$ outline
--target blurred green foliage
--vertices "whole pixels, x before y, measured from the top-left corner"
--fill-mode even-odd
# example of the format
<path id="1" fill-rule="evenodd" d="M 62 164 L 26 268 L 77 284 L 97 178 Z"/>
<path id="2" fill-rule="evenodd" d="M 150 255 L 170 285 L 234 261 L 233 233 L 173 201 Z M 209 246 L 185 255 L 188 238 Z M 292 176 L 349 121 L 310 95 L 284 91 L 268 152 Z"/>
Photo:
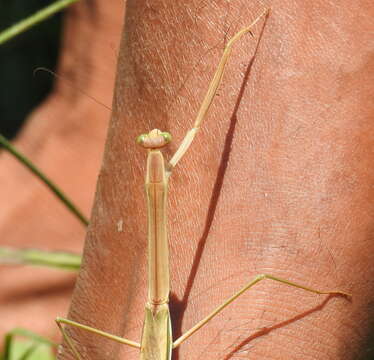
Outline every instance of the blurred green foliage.
<path id="1" fill-rule="evenodd" d="M 12 342 L 10 356 L 6 359 L 3 360 L 21 360 L 26 358 L 28 360 L 55 360 L 55 357 L 50 346 L 46 345 L 38 345 L 37 347 L 33 347 L 36 345 L 31 341 L 24 341 L 18 340 Z"/>
<path id="2" fill-rule="evenodd" d="M 17 328 L 5 335 L 4 340 L 3 348 L 0 354 L 0 360 L 54 360 L 55 358 L 54 353 L 57 347 L 55 343 L 26 329 Z"/>

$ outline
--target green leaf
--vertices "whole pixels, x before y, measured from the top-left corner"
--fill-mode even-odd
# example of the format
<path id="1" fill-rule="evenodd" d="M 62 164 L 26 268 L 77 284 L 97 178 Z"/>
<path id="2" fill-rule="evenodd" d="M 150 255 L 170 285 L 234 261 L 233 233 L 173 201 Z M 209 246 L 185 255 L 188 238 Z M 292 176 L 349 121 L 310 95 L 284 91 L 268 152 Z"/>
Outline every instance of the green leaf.
<path id="1" fill-rule="evenodd" d="M 17 249 L 5 247 L 0 247 L 0 264 L 16 264 L 27 265 L 42 266 L 61 269 L 71 271 L 78 271 L 81 264 L 81 256 L 77 254 L 60 251 L 46 251 L 35 249 Z"/>
<path id="2" fill-rule="evenodd" d="M 31 341 L 13 340 L 10 351 L 10 357 L 3 360 L 55 360 L 55 356 L 50 345 L 40 344 L 36 344 L 35 342 Z"/>
<path id="3" fill-rule="evenodd" d="M 47 339 L 28 330 L 19 328 L 11 331 L 12 332 L 7 333 L 4 339 L 4 352 L 0 356 L 0 360 L 55 360 L 55 356 L 53 351 L 58 345 Z M 19 337 L 27 338 L 29 340 L 19 339 Z"/>

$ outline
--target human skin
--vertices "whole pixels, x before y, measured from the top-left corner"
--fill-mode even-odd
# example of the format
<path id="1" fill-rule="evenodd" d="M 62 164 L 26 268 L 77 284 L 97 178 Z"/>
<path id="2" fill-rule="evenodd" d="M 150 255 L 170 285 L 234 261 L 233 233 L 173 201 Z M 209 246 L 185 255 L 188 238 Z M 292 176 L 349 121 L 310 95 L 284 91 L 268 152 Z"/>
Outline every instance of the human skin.
<path id="1" fill-rule="evenodd" d="M 254 39 L 247 37 L 236 45 L 218 94 L 192 148 L 174 172 L 170 180 L 169 215 L 172 298 L 170 304 L 175 337 L 191 327 L 258 273 L 269 273 L 322 290 L 342 290 L 353 294 L 351 302 L 344 298 L 313 295 L 268 281 L 259 284 L 173 353 L 173 359 L 226 359 L 230 358 L 273 359 L 363 359 L 368 350 L 372 329 L 373 269 L 374 252 L 372 238 L 373 210 L 373 130 L 371 101 L 374 87 L 366 80 L 373 71 L 369 33 L 371 3 L 365 1 L 340 3 L 339 7 L 325 1 L 303 2 L 285 1 L 268 3 L 237 1 L 229 5 L 223 2 L 205 3 L 194 1 L 166 4 L 160 1 L 131 1 L 127 2 L 125 26 L 117 75 L 114 105 L 90 228 L 86 240 L 84 262 L 73 298 L 69 318 L 136 341 L 140 338 L 146 294 L 146 213 L 143 180 L 146 153 L 134 144 L 135 137 L 154 128 L 171 131 L 174 141 L 165 152 L 171 155 L 192 123 L 228 37 L 253 20 L 266 7 L 272 8 L 268 20 L 256 26 Z M 85 358 L 103 359 L 114 358 L 138 359 L 138 351 L 86 333 L 70 330 Z M 70 358 L 67 351 L 59 359 Z"/>
<path id="2" fill-rule="evenodd" d="M 60 62 L 57 70 L 58 76 L 53 93 L 29 118 L 14 144 L 40 168 L 76 203 L 86 216 L 90 215 L 99 168 L 101 161 L 110 111 L 90 99 L 87 94 L 110 106 L 113 92 L 117 50 L 123 21 L 124 3 L 114 1 L 110 6 L 83 2 L 68 8 L 64 19 L 65 27 Z M 39 248 L 49 250 L 69 250 L 81 253 L 86 229 L 55 197 L 45 186 L 11 156 L 3 150 L 0 155 L 0 196 L 1 200 L 0 215 L 0 245 L 21 248 Z M 53 320 L 57 315 L 66 314 L 76 276 L 72 273 L 43 268 L 0 266 L 0 336 L 16 327 L 22 327 L 58 341 L 61 337 Z M 39 81 L 40 77 L 52 75 L 39 72 L 34 77 L 30 73 L 30 81 Z M 80 93 L 78 89 L 82 89 L 86 94 Z M 91 40 L 95 33 L 95 41 Z"/>
<path id="3" fill-rule="evenodd" d="M 236 45 L 217 97 L 192 148 L 175 170 L 170 180 L 169 219 L 172 297 L 170 306 L 176 337 L 191 327 L 258 273 L 270 273 L 320 289 L 340 289 L 352 294 L 352 302 L 342 297 L 326 298 L 267 281 L 259 284 L 177 350 L 172 359 L 227 359 L 231 358 L 272 359 L 364 359 L 372 331 L 373 267 L 373 169 L 371 162 L 373 152 L 372 85 L 367 80 L 373 71 L 369 33 L 371 3 L 365 1 L 332 3 L 323 1 L 305 2 L 284 1 L 267 3 L 239 1 L 229 3 L 192 1 L 187 3 L 129 0 L 118 68 L 114 105 L 91 221 L 84 252 L 84 262 L 73 297 L 69 318 L 136 341 L 140 336 L 146 290 L 146 237 L 145 198 L 143 191 L 145 152 L 134 144 L 135 137 L 155 127 L 172 132 L 174 141 L 165 152 L 170 157 L 193 121 L 228 36 L 249 23 L 266 7 L 272 8 L 268 20 L 256 26 L 254 39 L 247 37 Z M 88 359 L 138 359 L 138 351 L 89 334 L 71 330 L 81 352 Z M 72 358 L 66 350 L 58 358 Z"/>

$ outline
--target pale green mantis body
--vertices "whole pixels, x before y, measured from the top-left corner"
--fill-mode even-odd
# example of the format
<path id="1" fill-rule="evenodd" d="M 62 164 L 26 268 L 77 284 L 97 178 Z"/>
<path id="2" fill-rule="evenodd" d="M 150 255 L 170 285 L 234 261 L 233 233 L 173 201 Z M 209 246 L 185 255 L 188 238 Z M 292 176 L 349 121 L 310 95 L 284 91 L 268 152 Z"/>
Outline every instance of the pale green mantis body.
<path id="1" fill-rule="evenodd" d="M 169 277 L 169 255 L 166 222 L 167 224 L 166 207 L 168 182 L 173 169 L 183 156 L 190 146 L 212 102 L 222 78 L 225 66 L 231 52 L 233 44 L 241 38 L 246 32 L 251 34 L 251 28 L 269 11 L 265 11 L 252 24 L 238 32 L 227 44 L 217 69 L 203 101 L 192 129 L 188 131 L 184 139 L 176 152 L 169 161 L 166 161 L 160 149 L 170 142 L 171 138 L 170 134 L 155 129 L 144 135 L 139 136 L 137 140 L 138 144 L 148 149 L 147 166 L 145 181 L 148 215 L 148 297 L 145 309 L 145 316 L 143 326 L 143 331 L 140 343 L 122 338 L 82 324 L 67 319 L 57 318 L 56 321 L 62 332 L 67 344 L 77 360 L 82 360 L 81 355 L 66 332 L 64 325 L 73 326 L 124 344 L 140 349 L 140 360 L 170 360 L 172 356 L 172 351 L 207 323 L 241 295 L 253 286 L 264 279 L 268 279 L 310 292 L 318 294 L 336 294 L 344 296 L 349 295 L 340 291 L 321 291 L 267 274 L 261 274 L 256 276 L 247 284 L 206 317 L 177 339 L 173 341 L 169 308 L 169 294 L 170 290 Z"/>

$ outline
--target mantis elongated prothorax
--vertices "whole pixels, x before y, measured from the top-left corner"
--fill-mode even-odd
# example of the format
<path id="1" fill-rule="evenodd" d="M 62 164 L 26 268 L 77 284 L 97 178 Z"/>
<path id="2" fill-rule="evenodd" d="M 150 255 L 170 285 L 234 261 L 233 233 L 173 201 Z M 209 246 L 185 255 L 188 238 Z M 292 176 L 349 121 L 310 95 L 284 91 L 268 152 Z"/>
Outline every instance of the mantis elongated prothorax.
<path id="1" fill-rule="evenodd" d="M 145 308 L 145 315 L 142 335 L 140 343 L 125 339 L 67 319 L 57 318 L 56 321 L 62 332 L 68 346 L 77 360 L 81 360 L 82 356 L 62 325 L 73 326 L 124 344 L 140 349 L 140 360 L 171 360 L 172 351 L 207 323 L 225 308 L 241 295 L 261 280 L 268 279 L 310 292 L 318 294 L 333 294 L 347 296 L 349 295 L 340 291 L 321 291 L 308 287 L 268 274 L 260 274 L 256 276 L 247 284 L 179 338 L 173 341 L 171 329 L 171 322 L 169 310 L 169 294 L 170 290 L 169 275 L 169 255 L 167 235 L 167 222 L 166 207 L 168 182 L 173 169 L 189 148 L 212 102 L 222 78 L 225 66 L 231 52 L 233 44 L 239 40 L 246 33 L 252 34 L 251 29 L 261 18 L 268 14 L 267 9 L 250 25 L 240 31 L 228 42 L 201 106 L 193 126 L 187 133 L 178 149 L 169 161 L 166 161 L 162 153 L 162 148 L 172 140 L 169 133 L 154 129 L 147 134 L 141 135 L 137 138 L 137 143 L 148 150 L 145 184 L 147 203 L 148 231 L 148 297 Z"/>

